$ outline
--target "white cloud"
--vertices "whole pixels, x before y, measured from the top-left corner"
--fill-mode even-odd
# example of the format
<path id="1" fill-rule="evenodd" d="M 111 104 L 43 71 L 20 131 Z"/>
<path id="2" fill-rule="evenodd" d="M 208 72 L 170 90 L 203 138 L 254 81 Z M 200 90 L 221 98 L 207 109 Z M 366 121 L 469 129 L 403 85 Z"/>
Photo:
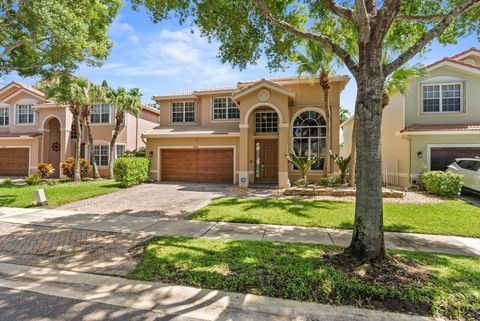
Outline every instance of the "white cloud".
<path id="1" fill-rule="evenodd" d="M 133 43 L 138 44 L 140 40 L 139 39 L 137 35 L 132 35 L 128 37 L 128 40 Z"/>
<path id="2" fill-rule="evenodd" d="M 126 34 L 133 34 L 135 33 L 135 29 L 129 24 L 120 20 L 122 20 L 122 16 L 118 16 L 113 22 L 111 25 L 109 30 L 111 35 L 116 36 L 123 36 Z"/>

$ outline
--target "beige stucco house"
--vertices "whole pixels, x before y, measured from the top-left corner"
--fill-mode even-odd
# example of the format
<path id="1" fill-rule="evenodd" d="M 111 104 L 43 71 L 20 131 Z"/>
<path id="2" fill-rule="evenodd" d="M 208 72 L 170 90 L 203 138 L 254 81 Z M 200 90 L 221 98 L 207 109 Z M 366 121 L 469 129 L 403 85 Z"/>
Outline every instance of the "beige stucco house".
<path id="1" fill-rule="evenodd" d="M 424 170 L 443 170 L 458 157 L 480 157 L 480 50 L 473 48 L 452 56 L 448 57 L 427 66 L 430 74 L 427 79 L 417 79 L 411 82 L 405 96 L 398 93 L 392 97 L 388 106 L 384 109 L 382 127 L 382 144 L 383 176 L 384 184 L 406 186 L 418 183 L 419 174 Z M 351 146 L 351 134 L 353 122 L 351 118 L 342 124 L 344 136 L 344 144 L 342 148 L 342 154 L 348 154 Z"/>
<path id="2" fill-rule="evenodd" d="M 319 155 L 323 158 L 313 166 L 310 178 L 315 179 L 321 178 L 323 166 L 327 166 L 329 175 L 335 174 L 336 169 L 333 163 L 329 161 L 329 148 L 334 153 L 339 153 L 339 117 L 340 95 L 349 79 L 347 76 L 334 76 L 332 80 L 332 88 L 330 94 L 331 120 L 326 119 L 326 107 L 323 102 L 323 93 L 317 82 L 313 83 L 309 78 L 287 77 L 267 80 L 245 81 L 229 88 L 198 90 L 192 92 L 152 97 L 160 106 L 160 125 L 144 134 L 147 144 L 147 152 L 152 161 L 151 176 L 154 180 L 163 181 L 225 182 L 247 186 L 254 183 L 273 184 L 283 187 L 299 178 L 299 173 L 287 162 L 287 154 L 293 150 L 300 155 Z M 328 137 L 327 126 L 332 126 L 332 137 Z"/>
<path id="3" fill-rule="evenodd" d="M 67 107 L 47 100 L 42 92 L 32 87 L 17 82 L 13 82 L 0 89 L 0 176 L 24 176 L 36 173 L 38 162 L 51 163 L 55 166 L 57 177 L 61 172 L 58 164 L 73 155 L 74 144 L 77 136 L 72 130 L 72 115 Z M 109 145 L 114 127 L 114 108 L 107 104 L 95 104 L 91 118 L 95 155 L 101 175 L 108 175 Z M 121 155 L 126 150 L 134 149 L 145 145 L 140 136 L 143 133 L 158 125 L 159 110 L 144 105 L 138 118 L 130 114 L 126 115 L 125 126 L 123 126 L 117 140 L 115 155 Z M 89 160 L 87 134 L 82 141 L 82 156 Z"/>

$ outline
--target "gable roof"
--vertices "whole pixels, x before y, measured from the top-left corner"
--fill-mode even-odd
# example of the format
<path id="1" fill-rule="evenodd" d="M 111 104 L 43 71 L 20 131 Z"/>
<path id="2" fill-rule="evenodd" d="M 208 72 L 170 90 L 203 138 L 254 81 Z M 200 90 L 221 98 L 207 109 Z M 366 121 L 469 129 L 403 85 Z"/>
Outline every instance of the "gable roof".
<path id="1" fill-rule="evenodd" d="M 3 101 L 7 100 L 19 93 L 20 91 L 24 91 L 35 96 L 44 100 L 45 100 L 45 94 L 39 90 L 36 89 L 30 86 L 14 81 L 13 81 L 0 89 L 0 94 L 1 94 L 9 89 L 13 87 L 17 89 L 14 91 L 9 95 L 3 99 L 1 100 Z"/>
<path id="2" fill-rule="evenodd" d="M 281 85 L 270 80 L 264 79 L 260 80 L 252 83 L 247 86 L 236 91 L 232 93 L 232 97 L 236 100 L 261 88 L 267 88 L 277 92 L 281 93 L 290 97 L 294 98 L 296 94 L 295 92 Z"/>
<path id="3" fill-rule="evenodd" d="M 430 70 L 438 68 L 447 65 L 455 68 L 465 69 L 477 73 L 480 71 L 480 66 L 475 64 L 470 63 L 459 59 L 461 59 L 470 55 L 473 54 L 480 57 L 480 50 L 473 47 L 469 49 L 461 52 L 449 57 L 446 57 L 442 59 L 427 65 L 427 68 Z"/>

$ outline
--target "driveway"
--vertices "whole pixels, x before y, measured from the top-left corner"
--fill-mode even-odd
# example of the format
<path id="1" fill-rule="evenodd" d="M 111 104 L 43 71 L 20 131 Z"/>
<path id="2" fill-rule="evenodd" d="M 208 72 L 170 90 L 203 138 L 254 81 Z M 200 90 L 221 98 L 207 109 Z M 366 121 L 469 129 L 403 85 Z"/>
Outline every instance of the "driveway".
<path id="1" fill-rule="evenodd" d="M 211 200 L 225 195 L 229 185 L 211 184 L 181 183 L 158 183 L 156 184 L 143 184 L 135 187 L 104 195 L 71 203 L 59 207 L 57 209 L 75 211 L 91 214 L 128 214 L 141 216 L 143 217 L 152 215 L 156 218 L 175 219 L 182 219 L 192 212 L 204 206 Z"/>

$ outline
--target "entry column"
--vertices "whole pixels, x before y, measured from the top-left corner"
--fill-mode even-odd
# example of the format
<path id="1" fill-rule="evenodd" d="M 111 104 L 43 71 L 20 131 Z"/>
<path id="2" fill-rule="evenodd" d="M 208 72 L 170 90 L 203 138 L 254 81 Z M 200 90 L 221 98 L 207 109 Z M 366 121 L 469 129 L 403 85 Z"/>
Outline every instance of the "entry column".
<path id="1" fill-rule="evenodd" d="M 248 162 L 248 142 L 249 124 L 239 124 L 240 131 L 239 154 L 239 162 L 238 166 L 239 186 L 241 187 L 249 187 Z"/>
<path id="2" fill-rule="evenodd" d="M 288 163 L 287 156 L 289 152 L 289 143 L 288 139 L 289 135 L 289 123 L 279 123 L 279 127 L 278 140 L 279 141 L 278 148 L 278 188 L 284 188 L 288 187 L 289 183 L 288 174 Z"/>

